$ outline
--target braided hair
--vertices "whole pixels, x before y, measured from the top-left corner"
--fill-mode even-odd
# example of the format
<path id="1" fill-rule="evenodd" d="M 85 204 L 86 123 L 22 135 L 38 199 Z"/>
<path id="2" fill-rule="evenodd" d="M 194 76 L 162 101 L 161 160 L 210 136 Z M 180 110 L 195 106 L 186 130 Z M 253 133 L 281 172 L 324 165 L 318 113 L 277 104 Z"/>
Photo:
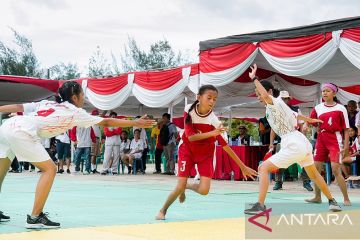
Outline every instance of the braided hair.
<path id="1" fill-rule="evenodd" d="M 208 90 L 216 91 L 218 94 L 218 91 L 216 87 L 212 85 L 205 85 L 201 86 L 197 95 L 202 95 Z M 188 114 L 185 120 L 185 123 L 188 124 L 191 122 L 191 118 L 190 113 L 199 102 L 197 99 L 190 107 L 188 111 Z"/>

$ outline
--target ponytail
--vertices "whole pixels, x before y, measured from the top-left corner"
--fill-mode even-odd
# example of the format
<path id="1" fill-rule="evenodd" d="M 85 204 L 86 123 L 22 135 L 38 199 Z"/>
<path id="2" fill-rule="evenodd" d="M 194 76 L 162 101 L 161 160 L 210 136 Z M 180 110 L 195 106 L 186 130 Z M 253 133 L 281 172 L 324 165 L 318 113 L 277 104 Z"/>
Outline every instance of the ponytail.
<path id="1" fill-rule="evenodd" d="M 192 111 L 199 101 L 197 99 L 190 107 L 188 111 L 188 114 L 185 120 L 185 123 L 188 124 L 191 122 L 191 118 L 190 113 Z"/>

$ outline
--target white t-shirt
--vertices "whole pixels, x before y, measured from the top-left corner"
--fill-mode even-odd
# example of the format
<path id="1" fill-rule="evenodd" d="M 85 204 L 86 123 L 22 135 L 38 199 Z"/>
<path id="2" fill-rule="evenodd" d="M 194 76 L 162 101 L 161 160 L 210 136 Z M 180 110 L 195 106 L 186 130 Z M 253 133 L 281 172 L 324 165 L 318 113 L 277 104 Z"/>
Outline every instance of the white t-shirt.
<path id="1" fill-rule="evenodd" d="M 144 147 L 145 148 L 149 147 L 147 145 L 148 138 L 147 140 L 147 137 L 146 130 L 143 128 L 133 127 L 133 134 L 135 130 L 138 129 L 140 130 L 140 139 L 143 141 Z"/>
<path id="2" fill-rule="evenodd" d="M 71 144 L 70 143 L 70 139 L 68 131 L 66 131 L 66 132 L 55 137 L 56 139 L 63 143 Z"/>
<path id="3" fill-rule="evenodd" d="M 138 139 L 138 140 L 137 142 L 134 138 L 131 142 L 130 149 L 131 149 L 131 153 L 133 153 L 137 151 L 145 149 L 144 148 L 144 144 L 142 139 Z"/>
<path id="4" fill-rule="evenodd" d="M 355 125 L 356 127 L 360 127 L 360 110 L 356 115 L 355 121 Z"/>
<path id="5" fill-rule="evenodd" d="M 92 126 L 92 127 L 94 131 L 94 133 L 97 138 L 101 138 L 101 131 L 99 126 L 95 125 Z"/>
<path id="6" fill-rule="evenodd" d="M 45 148 L 50 148 L 50 139 L 48 138 L 41 138 L 41 143 L 44 147 Z"/>
<path id="7" fill-rule="evenodd" d="M 295 130 L 297 126 L 297 119 L 298 113 L 294 112 L 290 108 L 280 97 L 276 98 L 275 98 L 271 96 L 271 97 L 273 101 L 273 105 L 267 104 L 266 107 L 266 117 L 271 127 L 277 135 L 281 137 L 282 136 L 291 132 L 295 131 Z"/>
<path id="8" fill-rule="evenodd" d="M 92 146 L 91 131 L 91 127 L 86 128 L 82 127 L 78 127 L 77 126 L 76 131 L 77 146 L 78 148 L 82 148 L 91 147 Z"/>
<path id="9" fill-rule="evenodd" d="M 38 136 L 46 138 L 50 138 L 61 134 L 75 126 L 83 127 L 87 128 L 100 122 L 103 120 L 101 117 L 93 116 L 86 112 L 84 109 L 78 108 L 74 105 L 68 102 L 58 103 L 51 101 L 44 100 L 44 101 L 23 104 L 24 110 L 25 115 L 16 117 L 17 118 L 24 121 L 16 121 L 19 125 L 24 122 L 28 123 L 25 128 L 31 128 L 23 130 L 35 131 Z"/>

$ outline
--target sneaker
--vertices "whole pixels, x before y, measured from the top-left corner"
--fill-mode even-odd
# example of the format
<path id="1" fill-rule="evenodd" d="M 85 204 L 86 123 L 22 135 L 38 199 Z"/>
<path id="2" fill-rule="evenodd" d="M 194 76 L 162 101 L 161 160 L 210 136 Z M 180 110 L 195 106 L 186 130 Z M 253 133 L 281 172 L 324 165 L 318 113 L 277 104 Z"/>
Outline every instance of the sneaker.
<path id="1" fill-rule="evenodd" d="M 83 175 L 89 175 L 90 173 L 90 171 L 85 171 L 84 170 Z"/>
<path id="2" fill-rule="evenodd" d="M 161 171 L 154 171 L 153 174 L 161 174 Z"/>
<path id="3" fill-rule="evenodd" d="M 333 212 L 343 211 L 342 210 L 341 208 L 334 198 L 331 200 L 329 200 L 329 210 Z"/>
<path id="4" fill-rule="evenodd" d="M 310 181 L 305 181 L 303 182 L 303 186 L 306 190 L 310 191 L 313 191 L 313 189 L 310 183 Z"/>
<path id="5" fill-rule="evenodd" d="M 59 169 L 57 173 L 61 174 L 65 172 L 64 171 L 63 169 Z"/>
<path id="6" fill-rule="evenodd" d="M 53 222 L 47 218 L 48 214 L 44 214 L 43 211 L 38 217 L 34 218 L 33 218 L 29 215 L 27 215 L 27 221 L 26 228 L 31 229 L 47 229 L 56 228 L 60 228 L 60 223 Z"/>
<path id="7" fill-rule="evenodd" d="M 276 182 L 273 188 L 273 190 L 281 190 L 282 188 L 282 183 L 280 182 Z"/>
<path id="8" fill-rule="evenodd" d="M 250 215 L 256 215 L 266 210 L 266 206 L 265 205 L 261 206 L 262 205 L 258 202 L 254 204 L 253 204 L 251 208 L 244 210 L 244 213 Z"/>
<path id="9" fill-rule="evenodd" d="M 69 175 L 71 173 L 70 169 L 67 169 L 66 173 L 67 172 Z"/>
<path id="10" fill-rule="evenodd" d="M 2 211 L 0 211 L 0 222 L 6 222 L 10 221 L 10 217 L 5 215 L 4 215 Z"/>
<path id="11" fill-rule="evenodd" d="M 92 172 L 94 174 L 99 174 L 101 172 L 99 172 L 95 169 L 93 169 Z"/>

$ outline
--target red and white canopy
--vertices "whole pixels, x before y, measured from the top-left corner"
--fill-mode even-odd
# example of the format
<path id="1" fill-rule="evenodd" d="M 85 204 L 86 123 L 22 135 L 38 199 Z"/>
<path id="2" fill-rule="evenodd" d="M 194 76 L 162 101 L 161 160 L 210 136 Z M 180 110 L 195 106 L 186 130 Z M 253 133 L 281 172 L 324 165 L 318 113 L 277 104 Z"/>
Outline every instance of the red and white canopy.
<path id="1" fill-rule="evenodd" d="M 216 111 L 226 116 L 230 110 L 234 117 L 258 117 L 263 116 L 263 108 L 258 102 L 254 94 L 254 87 L 248 76 L 249 66 L 255 61 L 259 68 L 258 74 L 261 79 L 269 79 L 279 90 L 287 90 L 293 98 L 293 103 L 299 105 L 305 114 L 316 104 L 320 97 L 320 83 L 331 82 L 337 84 L 339 88 L 338 98 L 344 105 L 349 100 L 359 101 L 360 91 L 360 17 L 356 17 L 315 24 L 296 28 L 262 32 L 232 36 L 200 42 L 200 52 L 199 63 L 177 67 L 172 69 L 153 71 L 147 71 L 127 73 L 116 77 L 97 79 L 86 78 L 76 80 L 82 84 L 87 100 L 95 107 L 106 110 L 117 109 L 124 115 L 146 113 L 158 115 L 166 111 L 169 106 L 174 107 L 174 115 L 182 115 L 183 108 L 185 103 L 184 98 L 188 97 L 190 102 L 194 99 L 200 85 L 211 84 L 218 87 L 220 93 Z M 50 92 L 42 94 L 45 98 Z M 42 82 L 47 86 L 48 82 Z M 2 79 L 0 75 L 0 84 Z"/>
<path id="2" fill-rule="evenodd" d="M 48 98 L 55 95 L 58 89 L 59 85 L 58 81 L 54 80 L 41 79 L 37 78 L 27 77 L 14 76 L 2 75 L 0 78 L 0 104 L 3 105 L 8 104 L 29 102 L 33 101 L 37 101 Z"/>

